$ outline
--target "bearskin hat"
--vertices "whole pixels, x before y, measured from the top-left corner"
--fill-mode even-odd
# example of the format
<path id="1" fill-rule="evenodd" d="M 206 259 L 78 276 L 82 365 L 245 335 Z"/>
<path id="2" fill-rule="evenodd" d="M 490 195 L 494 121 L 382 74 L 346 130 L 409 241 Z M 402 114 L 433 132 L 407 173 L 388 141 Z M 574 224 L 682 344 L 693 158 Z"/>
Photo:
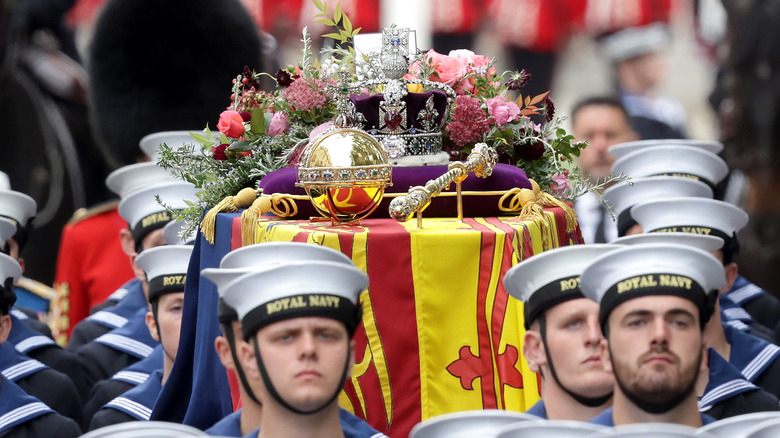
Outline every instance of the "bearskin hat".
<path id="1" fill-rule="evenodd" d="M 138 141 L 149 133 L 171 130 L 202 129 L 207 123 L 214 126 L 221 111 L 228 107 L 231 82 L 245 66 L 258 70 L 262 68 L 262 44 L 257 27 L 244 7 L 236 0 L 189 0 L 185 2 L 173 0 L 109 0 L 97 20 L 87 62 L 90 81 L 91 122 L 99 144 L 110 166 L 118 167 L 136 162 L 142 154 Z"/>

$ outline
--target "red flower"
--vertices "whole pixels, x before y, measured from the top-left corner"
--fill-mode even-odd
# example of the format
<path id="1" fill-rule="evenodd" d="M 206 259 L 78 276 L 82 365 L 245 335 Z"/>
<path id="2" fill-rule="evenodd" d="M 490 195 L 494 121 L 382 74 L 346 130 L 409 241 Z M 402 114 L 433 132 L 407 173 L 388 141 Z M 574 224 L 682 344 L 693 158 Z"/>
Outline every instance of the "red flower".
<path id="1" fill-rule="evenodd" d="M 514 150 L 517 157 L 526 161 L 534 161 L 541 158 L 544 153 L 545 148 L 543 143 L 537 141 L 537 142 L 530 144 L 517 144 L 514 146 Z"/>
<path id="2" fill-rule="evenodd" d="M 226 150 L 229 145 L 227 144 L 221 144 L 217 146 L 216 146 L 211 149 L 211 151 L 213 155 L 213 159 L 222 161 L 223 160 L 227 160 Z"/>
<path id="3" fill-rule="evenodd" d="M 235 138 L 239 138 L 245 133 L 244 120 L 239 112 L 230 110 L 221 112 L 217 126 L 220 132 L 229 137 Z"/>

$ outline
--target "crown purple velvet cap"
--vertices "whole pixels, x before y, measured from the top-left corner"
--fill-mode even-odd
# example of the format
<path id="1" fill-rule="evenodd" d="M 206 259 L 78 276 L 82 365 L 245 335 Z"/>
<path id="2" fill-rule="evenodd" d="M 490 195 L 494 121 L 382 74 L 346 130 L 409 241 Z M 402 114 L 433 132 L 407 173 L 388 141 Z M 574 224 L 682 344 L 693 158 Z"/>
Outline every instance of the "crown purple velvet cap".
<path id="1" fill-rule="evenodd" d="M 488 178 L 469 177 L 462 182 L 463 192 L 483 192 L 504 191 L 514 188 L 533 188 L 524 171 L 514 166 L 499 163 L 495 166 L 492 176 Z M 447 166 L 393 167 L 392 179 L 393 185 L 386 188 L 385 193 L 406 193 L 410 187 L 423 185 L 428 181 L 439 177 L 447 171 Z M 297 167 L 288 167 L 271 172 L 261 180 L 260 186 L 265 194 L 283 193 L 297 195 L 307 195 L 303 188 L 295 186 L 297 175 Z M 498 201 L 501 195 L 472 195 L 464 194 L 463 199 L 464 217 L 485 217 L 507 215 L 498 208 Z M 423 214 L 427 217 L 457 217 L 457 207 L 455 195 L 445 197 L 435 197 Z M 310 202 L 297 202 L 298 214 L 290 219 L 319 216 Z M 388 209 L 391 198 L 385 197 L 378 208 L 371 214 L 370 218 L 389 218 Z M 449 189 L 454 192 L 454 186 Z"/>
<path id="2" fill-rule="evenodd" d="M 447 96 L 443 91 L 436 90 L 420 93 L 409 93 L 401 99 L 406 103 L 407 113 L 406 127 L 419 130 L 424 128 L 418 116 L 421 110 L 425 109 L 426 101 L 433 95 L 434 107 L 438 114 L 435 118 L 435 127 L 440 127 L 446 112 L 447 106 Z M 380 113 L 379 109 L 380 105 L 385 99 L 383 94 L 363 94 L 358 96 L 354 95 L 350 96 L 350 100 L 354 103 L 356 110 L 364 115 L 367 121 L 364 128 L 369 133 L 374 134 L 371 130 L 380 128 Z M 400 121 L 388 120 L 389 124 L 388 127 L 393 129 L 393 126 L 400 126 Z"/>

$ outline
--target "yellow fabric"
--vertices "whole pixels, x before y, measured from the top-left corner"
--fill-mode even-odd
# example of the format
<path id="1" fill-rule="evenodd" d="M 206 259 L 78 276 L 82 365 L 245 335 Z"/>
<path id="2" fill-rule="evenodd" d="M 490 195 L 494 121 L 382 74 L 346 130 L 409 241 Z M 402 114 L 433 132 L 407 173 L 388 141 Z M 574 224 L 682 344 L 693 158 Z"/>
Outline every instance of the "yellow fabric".
<path id="1" fill-rule="evenodd" d="M 396 412 L 397 399 L 404 389 L 396 386 L 401 374 L 407 376 L 416 373 L 419 384 L 419 418 L 424 419 L 451 412 L 494 407 L 523 412 L 540 399 L 536 374 L 530 371 L 522 353 L 524 332 L 522 303 L 507 296 L 501 283 L 506 270 L 523 259 L 558 245 L 559 236 L 554 213 L 544 210 L 536 220 L 517 217 L 468 219 L 461 224 L 453 218 L 424 218 L 422 229 L 417 229 L 415 221 L 396 223 L 389 219 L 371 219 L 362 221 L 360 226 L 333 226 L 327 222 L 291 221 L 262 217 L 258 219 L 255 242 L 286 241 L 302 241 L 327 246 L 350 254 L 357 267 L 369 271 L 371 257 L 380 257 L 387 269 L 394 269 L 397 247 L 380 254 L 366 252 L 373 232 L 395 235 L 398 241 L 408 240 L 409 246 L 403 249 L 411 262 L 415 316 L 408 321 L 397 314 L 397 325 L 380 324 L 378 316 L 392 314 L 394 309 L 374 306 L 374 291 L 363 295 L 363 325 L 368 345 L 356 348 L 356 363 L 351 380 L 357 394 L 351 398 L 342 393 L 341 404 L 351 411 L 360 411 L 383 416 L 389 426 L 410 412 Z M 415 322 L 420 362 L 404 361 L 402 367 L 398 367 L 398 358 L 384 357 L 389 343 L 397 342 L 398 333 L 406 333 Z M 506 375 L 522 376 L 522 387 L 509 386 L 499 372 L 499 364 L 508 364 Z M 480 374 L 471 381 L 472 389 L 466 389 L 460 376 L 464 371 Z M 377 375 L 378 385 L 365 384 L 362 375 Z M 351 248 L 342 248 L 346 236 L 351 237 Z M 502 318 L 499 314 L 502 301 L 506 309 Z M 516 363 L 508 359 L 512 352 L 517 354 Z M 382 403 L 372 403 L 369 399 L 381 399 Z M 463 363 L 473 364 L 464 368 Z"/>

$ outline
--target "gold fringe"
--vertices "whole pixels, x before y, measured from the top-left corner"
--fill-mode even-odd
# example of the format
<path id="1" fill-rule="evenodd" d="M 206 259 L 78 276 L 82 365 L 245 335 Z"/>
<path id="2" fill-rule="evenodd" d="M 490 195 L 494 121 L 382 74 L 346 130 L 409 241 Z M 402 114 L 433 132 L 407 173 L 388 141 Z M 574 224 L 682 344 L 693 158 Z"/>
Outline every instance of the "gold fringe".
<path id="1" fill-rule="evenodd" d="M 214 244 L 215 236 L 215 227 L 217 214 L 225 212 L 232 213 L 237 212 L 239 208 L 250 206 L 257 197 L 260 191 L 250 188 L 244 188 L 238 192 L 235 196 L 226 197 L 210 210 L 206 213 L 201 223 L 201 230 L 203 235 L 209 243 Z"/>
<path id="2" fill-rule="evenodd" d="M 261 195 L 243 212 L 241 217 L 242 229 L 241 233 L 242 245 L 250 245 L 255 243 L 257 224 L 259 217 L 271 212 L 275 215 L 282 218 L 295 216 L 299 213 L 295 200 L 298 198 L 308 200 L 307 196 L 281 194 L 274 194 L 272 195 Z"/>
<path id="3" fill-rule="evenodd" d="M 549 238 L 551 230 L 549 221 L 542 206 L 538 203 L 537 196 L 532 189 L 527 189 L 513 188 L 506 192 L 499 200 L 499 210 L 504 211 L 518 213 L 521 218 L 532 220 L 539 223 L 544 247 L 549 248 Z M 505 208 L 504 203 L 509 199 L 509 206 Z"/>
<path id="4" fill-rule="evenodd" d="M 566 232 L 571 233 L 577 228 L 578 224 L 577 214 L 574 209 L 562 201 L 547 193 L 542 191 L 537 183 L 532 179 L 530 179 L 538 203 L 544 207 L 559 207 L 564 211 L 566 220 Z"/>

